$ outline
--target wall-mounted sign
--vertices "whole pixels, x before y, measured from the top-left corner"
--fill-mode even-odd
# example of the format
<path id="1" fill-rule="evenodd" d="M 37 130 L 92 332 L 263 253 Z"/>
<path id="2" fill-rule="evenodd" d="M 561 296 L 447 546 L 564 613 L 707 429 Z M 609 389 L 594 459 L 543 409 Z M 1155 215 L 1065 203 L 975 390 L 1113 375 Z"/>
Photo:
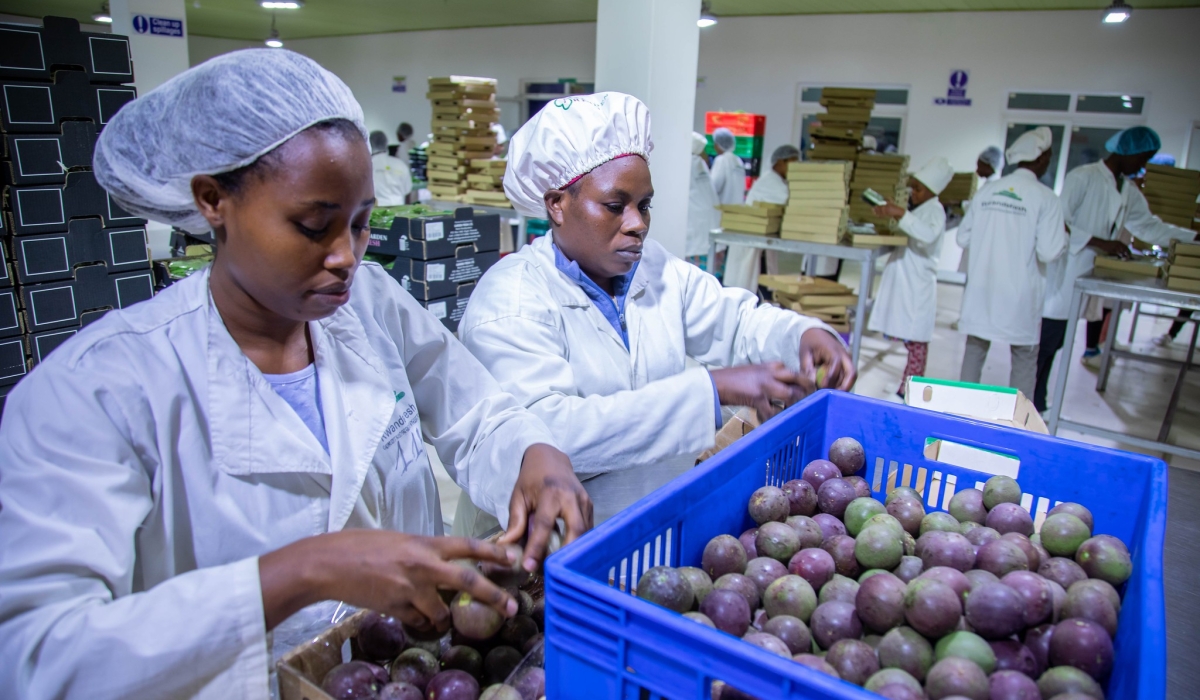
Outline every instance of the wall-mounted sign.
<path id="1" fill-rule="evenodd" d="M 393 76 L 392 92 L 397 93 L 407 93 L 406 76 Z"/>
<path id="2" fill-rule="evenodd" d="M 139 34 L 147 34 L 182 38 L 184 35 L 183 20 L 153 17 L 142 15 L 134 15 L 132 21 L 134 31 Z"/>
<path id="3" fill-rule="evenodd" d="M 966 97 L 966 89 L 969 78 L 968 72 L 961 69 L 951 71 L 949 78 L 949 83 L 946 97 L 938 97 L 934 99 L 935 105 L 954 106 L 971 106 L 972 101 Z"/>

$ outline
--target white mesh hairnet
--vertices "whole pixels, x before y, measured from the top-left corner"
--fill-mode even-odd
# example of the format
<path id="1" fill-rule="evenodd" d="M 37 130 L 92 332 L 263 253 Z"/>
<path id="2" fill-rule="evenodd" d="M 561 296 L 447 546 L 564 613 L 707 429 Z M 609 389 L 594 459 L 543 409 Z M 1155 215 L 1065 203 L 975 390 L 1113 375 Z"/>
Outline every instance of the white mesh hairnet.
<path id="1" fill-rule="evenodd" d="M 692 154 L 698 156 L 705 152 L 707 145 L 707 140 L 705 136 L 697 132 L 692 132 Z"/>
<path id="2" fill-rule="evenodd" d="M 343 118 L 355 124 L 366 139 L 363 113 L 349 88 L 337 77 L 306 56 L 280 49 L 249 49 L 221 55 L 184 72 L 123 107 L 105 127 L 96 146 L 93 165 L 97 180 L 122 207 L 137 215 L 201 234 L 210 228 L 195 206 L 189 183 L 195 175 L 225 173 L 250 164 L 308 127 L 323 121 Z"/>
<path id="3" fill-rule="evenodd" d="M 733 150 L 736 144 L 736 139 L 732 131 L 725 127 L 718 127 L 712 134 L 714 144 L 719 147 L 724 151 L 729 151 Z"/>
<path id="4" fill-rule="evenodd" d="M 549 103 L 515 133 L 510 140 L 507 169 L 503 181 L 505 193 L 517 211 L 528 217 L 546 218 L 544 196 L 547 191 L 562 188 L 601 165 L 622 156 L 637 155 L 647 159 L 653 148 L 649 110 L 640 100 L 628 94 L 605 92 L 586 96 L 558 99 Z"/>
<path id="5" fill-rule="evenodd" d="M 990 165 L 994 170 L 998 172 L 1002 170 L 1004 165 L 1004 159 L 1003 154 L 1000 148 L 996 146 L 990 146 L 980 153 L 977 160 L 982 161 Z"/>
<path id="6" fill-rule="evenodd" d="M 770 158 L 770 164 L 773 166 L 779 162 L 793 158 L 799 159 L 801 155 L 800 151 L 794 145 L 786 144 L 778 147 L 774 150 Z"/>

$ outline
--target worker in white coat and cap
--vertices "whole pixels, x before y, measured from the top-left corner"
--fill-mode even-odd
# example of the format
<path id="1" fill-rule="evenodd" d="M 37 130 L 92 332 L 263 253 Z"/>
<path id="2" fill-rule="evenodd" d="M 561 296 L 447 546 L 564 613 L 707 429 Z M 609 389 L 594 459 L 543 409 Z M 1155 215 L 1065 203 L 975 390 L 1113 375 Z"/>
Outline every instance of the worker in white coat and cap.
<path id="1" fill-rule="evenodd" d="M 746 192 L 746 176 L 743 161 L 735 154 L 736 139 L 732 131 L 725 127 L 718 127 L 712 134 L 714 148 L 717 154 L 712 163 L 712 180 L 719 204 L 743 204 Z"/>
<path id="2" fill-rule="evenodd" d="M 709 251 L 711 231 L 719 227 L 720 215 L 716 193 L 712 181 L 709 167 L 704 158 L 704 153 L 708 140 L 701 134 L 692 132 L 692 163 L 689 195 L 688 224 L 685 251 L 688 261 L 708 271 L 707 255 Z"/>
<path id="3" fill-rule="evenodd" d="M 632 96 L 610 92 L 570 99 L 561 109 L 543 109 L 512 136 L 504 191 L 521 214 L 550 220 L 550 233 L 504 259 L 485 274 L 474 291 L 459 330 L 464 343 L 503 386 L 545 421 L 575 466 L 595 504 L 597 521 L 605 520 L 692 467 L 698 454 L 713 446 L 722 406 L 753 406 L 764 420 L 817 387 L 817 368 L 827 369 L 820 386 L 849 389 L 857 376 L 844 344 L 825 324 L 793 312 L 759 304 L 754 293 L 721 286 L 714 277 L 676 257 L 649 236 L 653 188 L 648 161 L 652 150 L 650 115 L 644 104 Z M 471 504 L 460 501 L 458 521 Z"/>
<path id="4" fill-rule="evenodd" d="M 789 196 L 789 187 L 787 181 L 787 170 L 790 163 L 799 161 L 801 155 L 799 149 L 789 144 L 784 144 L 775 149 L 770 158 L 770 166 L 755 182 L 747 194 L 745 204 L 750 205 L 761 203 L 786 206 Z M 728 287 L 738 287 L 757 293 L 759 275 L 763 270 L 763 250 L 754 247 L 733 245 L 728 250 L 723 283 Z M 774 250 L 767 254 L 766 273 L 778 274 L 778 255 Z M 803 256 L 791 256 L 799 259 Z M 799 260 L 795 266 L 799 268 Z"/>
<path id="5" fill-rule="evenodd" d="M 909 178 L 911 192 L 907 210 L 892 202 L 873 208 L 876 216 L 896 218 L 898 230 L 908 237 L 908 245 L 892 252 L 882 275 L 867 329 L 904 342 L 908 357 L 897 395 L 903 399 L 908 377 L 924 375 L 928 352 L 928 345 L 932 338 L 937 308 L 937 262 L 945 227 L 945 211 L 937 197 L 953 178 L 954 170 L 946 160 L 940 157 L 932 160 Z"/>
<path id="6" fill-rule="evenodd" d="M 514 556 L 502 546 L 442 536 L 436 485 L 423 444 L 428 439 L 462 488 L 508 523 L 510 543 L 532 528 L 526 555 L 540 556 L 555 518 L 564 517 L 573 538 L 587 527 L 588 498 L 545 425 L 499 386 L 450 333 L 376 264 L 361 264 L 373 202 L 372 169 L 361 109 L 344 82 L 296 52 L 261 49 L 228 53 L 194 67 L 128 104 L 105 127 L 94 154 L 95 175 L 114 201 L 131 212 L 194 232 L 213 231 L 218 247 L 213 264 L 143 303 L 105 315 L 59 347 L 12 390 L 0 433 L 0 698 L 268 698 L 268 631 L 309 604 L 332 599 L 378 610 L 422 631 L 448 630 L 449 613 L 439 590 L 466 590 L 508 616 L 516 613 L 516 601 L 479 575 L 452 562 L 462 557 L 511 564 Z"/>
<path id="7" fill-rule="evenodd" d="M 1197 235 L 1195 231 L 1166 223 L 1150 211 L 1144 195 L 1130 179 L 1141 171 L 1161 147 L 1161 139 L 1152 128 L 1136 125 L 1117 133 L 1105 145 L 1109 155 L 1101 161 L 1078 167 L 1067 174 L 1061 195 L 1064 218 L 1070 233 L 1069 253 L 1052 269 L 1044 307 L 1035 403 L 1040 411 L 1045 409 L 1045 393 L 1054 356 L 1062 348 L 1068 316 L 1080 310 L 1069 308 L 1075 282 L 1080 277 L 1091 273 L 1097 253 L 1127 258 L 1132 256 L 1128 246 L 1118 239 L 1123 229 L 1147 243 L 1167 247 L 1172 240 L 1193 240 Z M 1088 322 L 1084 361 L 1100 356 L 1099 343 L 1104 318 Z M 1102 317 L 1107 318 L 1110 310 L 1104 309 Z"/>
<path id="8" fill-rule="evenodd" d="M 1010 345 L 1010 385 L 1030 397 L 1034 389 L 1041 315 L 1046 283 L 1046 267 L 1062 256 L 1068 243 L 1059 198 L 1039 180 L 1050 166 L 1053 157 L 1051 131 L 1045 126 L 1023 133 L 1007 151 L 1008 162 L 1018 164 L 1015 171 L 979 189 L 958 230 L 957 243 L 970 255 L 959 330 L 968 335 L 960 377 L 964 381 L 978 383 L 991 342 L 1002 342 Z"/>
<path id="9" fill-rule="evenodd" d="M 399 158 L 387 154 L 387 137 L 385 133 L 377 130 L 370 133 L 369 139 L 372 155 L 374 189 L 377 206 L 396 206 L 405 204 L 407 195 L 412 191 L 412 180 L 409 164 Z"/>

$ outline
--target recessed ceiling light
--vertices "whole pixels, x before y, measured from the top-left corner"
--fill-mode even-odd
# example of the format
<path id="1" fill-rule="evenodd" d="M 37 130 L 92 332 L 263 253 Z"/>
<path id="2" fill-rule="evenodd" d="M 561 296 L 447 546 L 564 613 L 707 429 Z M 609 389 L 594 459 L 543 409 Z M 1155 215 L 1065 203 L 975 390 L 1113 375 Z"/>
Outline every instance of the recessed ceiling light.
<path id="1" fill-rule="evenodd" d="M 268 37 L 264 42 L 267 47 L 274 48 L 282 48 L 284 45 L 276 28 L 275 23 L 275 17 L 272 13 L 272 18 L 271 29 Z"/>
<path id="2" fill-rule="evenodd" d="M 99 23 L 110 24 L 113 22 L 109 8 L 109 2 L 104 2 L 99 12 L 92 14 L 92 20 Z"/>
<path id="3" fill-rule="evenodd" d="M 260 6 L 266 9 L 283 9 L 294 10 L 302 8 L 304 4 L 303 0 L 260 0 Z"/>
<path id="4" fill-rule="evenodd" d="M 1103 22 L 1111 24 L 1122 23 L 1128 20 L 1131 16 L 1132 8 L 1127 4 L 1121 0 L 1114 0 L 1111 6 L 1105 11 Z"/>

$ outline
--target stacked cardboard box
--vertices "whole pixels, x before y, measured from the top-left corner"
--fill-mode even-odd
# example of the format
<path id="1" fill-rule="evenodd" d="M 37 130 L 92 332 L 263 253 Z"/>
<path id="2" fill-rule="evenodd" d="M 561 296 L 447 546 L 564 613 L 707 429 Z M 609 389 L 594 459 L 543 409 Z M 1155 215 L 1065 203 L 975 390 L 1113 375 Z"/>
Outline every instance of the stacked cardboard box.
<path id="1" fill-rule="evenodd" d="M 745 185 L 747 190 L 752 186 L 753 180 L 759 176 L 761 167 L 765 129 L 765 116 L 741 112 L 706 112 L 705 129 L 708 142 L 705 153 L 710 157 L 716 157 L 716 153 L 712 137 L 713 132 L 720 127 L 728 128 L 735 136 L 734 154 L 742 161 L 745 175 Z"/>
<path id="2" fill-rule="evenodd" d="M 431 100 L 433 141 L 427 149 L 426 177 L 428 182 L 427 187 L 436 199 L 461 202 L 468 189 L 468 166 L 471 160 L 491 158 L 497 139 L 490 127 L 499 120 L 499 108 L 495 101 L 496 81 L 490 78 L 459 76 L 429 78 L 427 98 Z"/>
<path id="3" fill-rule="evenodd" d="M 851 288 L 833 281 L 799 275 L 760 275 L 759 284 L 771 290 L 774 301 L 782 307 L 820 319 L 840 332 L 849 332 L 849 308 L 857 305 L 857 296 Z"/>
<path id="4" fill-rule="evenodd" d="M 1125 260 L 1108 256 L 1096 256 L 1094 263 L 1094 275 L 1102 278 L 1125 280 L 1154 279 L 1163 276 L 1165 262 L 1153 255 L 1136 255 L 1133 259 Z"/>
<path id="5" fill-rule="evenodd" d="M 154 282 L 146 240 L 145 221 L 122 210 L 98 185 L 90 169 L 97 135 L 117 110 L 136 96 L 127 37 L 117 35 L 80 32 L 77 20 L 47 16 L 42 27 L 0 24 L 0 45 L 5 47 L 0 65 L 0 92 L 5 97 L 0 108 L 0 179 L 3 185 L 3 210 L 0 214 L 0 412 L 10 388 L 49 352 L 110 309 L 125 307 L 153 296 Z"/>
<path id="6" fill-rule="evenodd" d="M 876 90 L 851 88 L 825 87 L 819 102 L 827 111 L 819 115 L 820 123 L 810 128 L 810 138 L 813 144 L 808 156 L 809 160 L 854 160 L 858 152 L 875 103 Z"/>
<path id="7" fill-rule="evenodd" d="M 784 206 L 765 203 L 758 203 L 749 205 L 721 205 L 721 228 L 726 231 L 733 232 L 769 235 L 779 233 L 784 210 Z"/>
<path id="8" fill-rule="evenodd" d="M 782 222 L 780 236 L 787 239 L 821 243 L 836 244 L 845 236 L 849 212 L 847 201 L 852 165 L 849 161 L 831 161 L 821 162 L 807 161 L 789 163 L 788 174 L 789 200 Z"/>
<path id="9" fill-rule="evenodd" d="M 1143 192 L 1151 211 L 1166 222 L 1186 228 L 1194 228 L 1196 224 L 1197 200 L 1200 195 L 1200 171 L 1151 164 L 1146 166 L 1147 170 Z"/>
<path id="10" fill-rule="evenodd" d="M 872 206 L 863 199 L 862 195 L 865 190 L 871 189 L 902 207 L 907 205 L 907 182 L 909 162 L 909 156 L 899 155 L 869 154 L 864 153 L 859 156 L 851 183 L 850 206 L 850 219 L 856 222 L 874 224 L 877 232 L 882 233 L 895 230 L 895 220 L 875 216 Z"/>
<path id="11" fill-rule="evenodd" d="M 500 207 L 512 207 L 503 190 L 503 180 L 506 170 L 507 160 L 490 159 L 473 159 L 468 164 L 467 184 L 468 188 L 464 199 L 466 203 Z"/>
<path id="12" fill-rule="evenodd" d="M 1166 274 L 1168 288 L 1173 290 L 1200 293 L 1200 243 L 1174 241 L 1170 249 Z"/>
<path id="13" fill-rule="evenodd" d="M 978 176 L 973 172 L 956 172 L 950 182 L 939 196 L 939 200 L 946 206 L 947 212 L 962 216 L 964 212 L 961 204 L 971 199 L 977 190 Z"/>

